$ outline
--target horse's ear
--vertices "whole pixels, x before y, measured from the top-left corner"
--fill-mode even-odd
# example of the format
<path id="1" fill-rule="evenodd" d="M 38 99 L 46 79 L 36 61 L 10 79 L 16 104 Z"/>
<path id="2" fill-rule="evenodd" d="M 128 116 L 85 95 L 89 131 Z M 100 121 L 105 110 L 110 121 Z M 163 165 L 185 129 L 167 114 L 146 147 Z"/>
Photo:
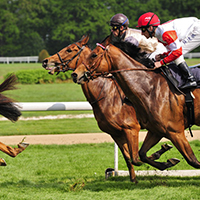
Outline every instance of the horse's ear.
<path id="1" fill-rule="evenodd" d="M 89 35 L 85 35 L 87 36 L 83 35 L 81 39 L 81 43 L 84 45 L 86 45 L 89 40 Z"/>
<path id="2" fill-rule="evenodd" d="M 105 38 L 104 39 L 101 43 L 102 44 L 105 46 L 109 45 L 111 42 L 111 35 L 109 35 Z"/>

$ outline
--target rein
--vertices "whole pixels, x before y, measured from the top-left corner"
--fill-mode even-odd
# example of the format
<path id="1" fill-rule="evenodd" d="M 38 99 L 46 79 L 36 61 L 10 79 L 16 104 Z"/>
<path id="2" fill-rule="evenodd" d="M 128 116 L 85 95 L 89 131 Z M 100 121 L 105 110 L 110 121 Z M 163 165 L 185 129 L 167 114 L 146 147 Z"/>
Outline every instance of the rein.
<path id="1" fill-rule="evenodd" d="M 141 68 L 128 68 L 126 69 L 112 70 L 113 71 L 105 72 L 106 73 L 117 73 L 127 71 L 139 70 L 148 71 L 153 71 L 156 69 L 150 68 L 145 68 L 147 69 Z M 102 75 L 102 73 L 95 73 L 95 75 L 96 75 L 99 76 L 97 75 Z"/>
<path id="2" fill-rule="evenodd" d="M 61 63 L 59 64 L 64 68 L 57 73 L 64 72 L 70 70 L 74 71 L 76 69 L 78 62 L 80 58 L 80 55 L 83 50 L 85 47 L 85 46 L 80 47 L 77 43 L 73 43 L 79 48 L 79 50 L 71 59 L 65 60 L 63 61 L 58 51 L 57 54 Z M 79 56 L 76 61 L 76 64 L 74 69 L 68 67 L 68 64 L 75 58 L 77 58 L 75 57 Z M 60 65 L 58 68 L 60 69 Z M 67 68 L 64 67 L 66 67 L 67 65 Z"/>
<path id="3" fill-rule="evenodd" d="M 105 80 L 102 88 L 96 100 L 92 102 L 91 101 L 91 105 L 96 103 L 105 98 L 106 97 L 101 97 L 100 99 L 101 94 L 103 91 L 105 84 Z"/>

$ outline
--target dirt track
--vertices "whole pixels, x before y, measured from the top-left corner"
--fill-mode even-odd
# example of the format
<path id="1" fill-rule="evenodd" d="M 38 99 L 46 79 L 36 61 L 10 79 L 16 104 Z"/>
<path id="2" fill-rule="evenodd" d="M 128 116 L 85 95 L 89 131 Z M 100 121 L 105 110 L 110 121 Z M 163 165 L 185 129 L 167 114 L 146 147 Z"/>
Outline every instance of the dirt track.
<path id="1" fill-rule="evenodd" d="M 19 143 L 24 137 L 26 137 L 25 142 L 29 143 L 30 144 L 45 144 L 43 145 L 52 144 L 69 144 L 88 143 L 98 143 L 109 142 L 113 142 L 112 138 L 108 134 L 104 133 L 93 133 L 85 134 L 82 133 L 78 134 L 69 134 L 49 135 L 30 135 L 10 136 L 0 136 L 0 141 L 8 145 L 15 145 Z M 195 137 L 191 137 L 188 131 L 184 131 L 186 136 L 189 141 L 194 140 L 200 140 L 200 131 L 193 131 L 193 136 Z M 143 141 L 146 134 L 146 132 L 140 132 L 140 134 L 139 141 Z M 162 139 L 162 141 L 166 141 L 166 139 Z"/>

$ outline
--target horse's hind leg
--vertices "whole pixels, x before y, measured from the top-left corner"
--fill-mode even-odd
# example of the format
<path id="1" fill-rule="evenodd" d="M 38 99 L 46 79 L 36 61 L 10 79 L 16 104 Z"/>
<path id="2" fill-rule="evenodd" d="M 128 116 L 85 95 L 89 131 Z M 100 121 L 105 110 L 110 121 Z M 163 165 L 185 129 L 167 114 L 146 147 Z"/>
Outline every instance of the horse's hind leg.
<path id="1" fill-rule="evenodd" d="M 170 135 L 170 139 L 172 142 L 183 156 L 189 165 L 193 166 L 195 168 L 200 168 L 200 162 L 199 162 L 194 154 L 194 153 L 188 141 L 185 136 L 184 132 L 180 132 L 182 133 L 171 133 Z"/>
<path id="2" fill-rule="evenodd" d="M 156 134 L 149 131 L 148 132 L 141 148 L 139 152 L 140 158 L 143 162 L 147 163 L 156 168 L 160 170 L 164 170 L 177 164 L 180 161 L 177 159 L 169 159 L 166 163 L 164 162 L 157 162 L 151 159 L 151 156 L 149 159 L 146 155 L 146 154 L 149 150 L 150 149 L 160 141 L 162 137 L 161 136 Z"/>
<path id="3" fill-rule="evenodd" d="M 18 144 L 18 148 L 13 148 L 10 146 L 4 144 L 0 142 L 0 151 L 1 151 L 7 154 L 12 157 L 15 157 L 20 153 L 25 150 L 28 146 L 28 144 L 26 143 L 20 143 Z"/>

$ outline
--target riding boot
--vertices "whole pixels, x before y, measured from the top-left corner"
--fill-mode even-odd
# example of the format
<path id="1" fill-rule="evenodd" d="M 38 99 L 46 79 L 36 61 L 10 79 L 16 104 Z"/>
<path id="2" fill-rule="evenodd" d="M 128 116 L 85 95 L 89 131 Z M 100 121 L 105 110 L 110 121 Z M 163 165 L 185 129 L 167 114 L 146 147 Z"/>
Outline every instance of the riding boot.
<path id="1" fill-rule="evenodd" d="M 183 76 L 186 80 L 186 83 L 181 86 L 180 89 L 188 89 L 195 88 L 197 85 L 196 81 L 193 75 L 192 75 L 186 62 L 185 61 L 181 63 L 178 65 L 178 66 L 183 74 Z"/>

